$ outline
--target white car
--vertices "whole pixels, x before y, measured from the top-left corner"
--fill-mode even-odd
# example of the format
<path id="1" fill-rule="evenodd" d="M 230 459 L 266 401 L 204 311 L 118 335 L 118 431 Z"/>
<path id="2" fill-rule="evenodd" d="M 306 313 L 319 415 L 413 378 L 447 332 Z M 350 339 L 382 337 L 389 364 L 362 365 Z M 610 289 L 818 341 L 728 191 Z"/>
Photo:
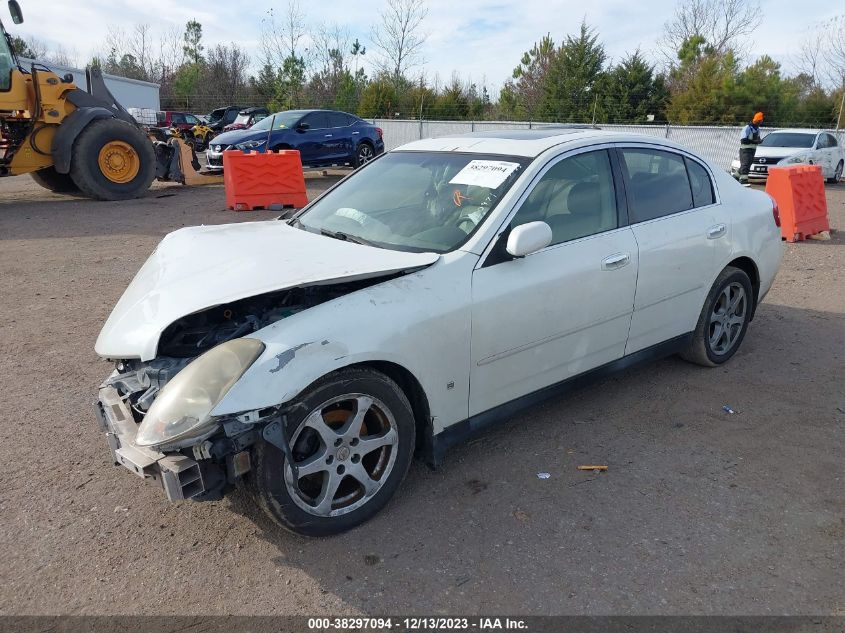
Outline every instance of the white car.
<path id="1" fill-rule="evenodd" d="M 845 152 L 833 134 L 822 130 L 804 129 L 784 129 L 769 133 L 756 148 L 755 156 L 749 174 L 749 181 L 766 181 L 769 167 L 776 165 L 808 164 L 821 166 L 824 178 L 830 183 L 836 183 L 841 179 L 845 162 Z M 731 164 L 731 173 L 735 175 L 739 173 L 740 164 L 738 156 Z"/>
<path id="2" fill-rule="evenodd" d="M 667 141 L 595 130 L 553 128 L 528 131 L 498 131 L 414 142 L 386 154 L 344 179 L 290 220 L 185 228 L 167 235 L 125 291 L 99 335 L 95 351 L 116 366 L 99 390 L 98 414 L 116 462 L 142 477 L 160 480 L 169 499 L 217 499 L 242 478 L 260 504 L 281 526 L 305 535 L 326 535 L 349 529 L 375 514 L 397 490 L 415 451 L 436 466 L 450 446 L 529 405 L 616 370 L 675 353 L 701 365 L 716 366 L 733 357 L 776 274 L 783 252 L 777 207 L 766 193 L 747 189 L 688 150 Z"/>

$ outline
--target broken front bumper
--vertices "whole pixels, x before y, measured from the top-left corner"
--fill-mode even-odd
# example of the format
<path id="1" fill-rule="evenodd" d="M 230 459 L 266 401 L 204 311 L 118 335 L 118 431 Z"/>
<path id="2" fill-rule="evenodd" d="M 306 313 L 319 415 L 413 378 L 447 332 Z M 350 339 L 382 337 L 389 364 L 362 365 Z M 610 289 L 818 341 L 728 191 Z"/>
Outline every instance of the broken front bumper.
<path id="1" fill-rule="evenodd" d="M 138 427 L 126 403 L 112 385 L 102 385 L 99 390 L 99 397 L 95 407 L 99 423 L 104 431 L 116 465 L 122 465 L 141 478 L 154 480 L 161 484 L 169 500 L 174 502 L 192 498 L 206 491 L 201 470 L 197 461 L 180 454 L 164 454 L 148 448 L 135 446 L 134 441 Z"/>

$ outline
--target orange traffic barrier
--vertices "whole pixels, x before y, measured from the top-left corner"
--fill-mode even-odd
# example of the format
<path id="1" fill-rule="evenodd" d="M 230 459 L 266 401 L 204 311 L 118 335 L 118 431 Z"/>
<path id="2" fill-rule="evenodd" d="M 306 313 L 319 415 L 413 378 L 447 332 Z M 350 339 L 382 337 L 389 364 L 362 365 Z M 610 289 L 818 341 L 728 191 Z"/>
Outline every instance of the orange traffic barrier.
<path id="1" fill-rule="evenodd" d="M 828 213 L 823 175 L 821 167 L 817 165 L 795 165 L 786 167 L 771 167 L 768 172 L 766 190 L 778 204 L 780 215 L 782 237 L 788 241 L 793 242 L 806 239 L 810 236 L 825 231 L 829 231 Z"/>
<path id="2" fill-rule="evenodd" d="M 223 152 L 224 178 L 227 208 L 237 211 L 290 206 L 297 208 L 305 206 L 308 202 L 300 154 L 298 150 L 284 150 L 262 153 L 231 150 Z"/>

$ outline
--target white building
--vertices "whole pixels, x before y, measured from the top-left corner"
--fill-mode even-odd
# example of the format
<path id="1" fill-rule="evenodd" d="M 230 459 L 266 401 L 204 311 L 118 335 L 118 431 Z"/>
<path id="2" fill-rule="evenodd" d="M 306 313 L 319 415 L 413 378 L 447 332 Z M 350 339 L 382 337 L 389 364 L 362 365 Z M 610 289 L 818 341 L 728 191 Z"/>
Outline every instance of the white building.
<path id="1" fill-rule="evenodd" d="M 160 110 L 159 84 L 142 81 L 108 74 L 103 74 L 104 79 L 107 86 L 119 104 L 126 108 L 134 108 L 156 110 Z M 37 62 L 53 70 L 60 77 L 68 73 L 73 75 L 75 84 L 83 90 L 87 89 L 85 70 L 51 63 Z M 34 62 L 30 59 L 24 58 L 18 58 L 24 68 L 28 68 Z"/>

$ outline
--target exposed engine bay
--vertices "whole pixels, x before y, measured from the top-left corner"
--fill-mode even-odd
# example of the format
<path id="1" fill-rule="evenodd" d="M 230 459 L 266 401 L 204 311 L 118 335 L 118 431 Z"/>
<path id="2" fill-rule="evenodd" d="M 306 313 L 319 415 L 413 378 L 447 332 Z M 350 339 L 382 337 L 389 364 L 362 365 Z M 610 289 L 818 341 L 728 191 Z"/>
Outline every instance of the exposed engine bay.
<path id="1" fill-rule="evenodd" d="M 117 374 L 108 379 L 106 384 L 113 385 L 129 406 L 137 423 L 141 421 L 159 392 L 174 376 L 199 355 L 224 342 L 245 336 L 302 311 L 328 301 L 401 275 L 391 275 L 344 283 L 294 288 L 265 294 L 214 307 L 180 318 L 165 329 L 159 341 L 157 358 L 146 362 L 135 359 L 116 361 Z"/>

